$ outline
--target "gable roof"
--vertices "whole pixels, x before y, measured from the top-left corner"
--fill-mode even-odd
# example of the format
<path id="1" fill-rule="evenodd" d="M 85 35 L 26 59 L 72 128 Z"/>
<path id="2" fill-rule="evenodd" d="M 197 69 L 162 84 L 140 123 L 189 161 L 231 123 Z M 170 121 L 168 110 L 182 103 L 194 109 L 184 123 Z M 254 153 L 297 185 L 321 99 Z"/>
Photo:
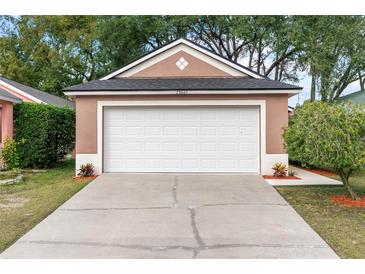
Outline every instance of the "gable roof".
<path id="1" fill-rule="evenodd" d="M 339 100 L 344 101 L 349 101 L 355 104 L 365 104 L 365 91 L 358 91 L 356 92 L 342 96 L 339 99 Z"/>
<path id="2" fill-rule="evenodd" d="M 21 99 L 20 99 L 14 95 L 5 90 L 0 88 L 0 100 L 10 101 L 11 102 L 16 103 L 20 103 L 21 101 Z"/>
<path id="3" fill-rule="evenodd" d="M 137 94 L 141 94 L 145 91 L 156 91 L 154 92 L 170 91 L 175 92 L 179 90 L 200 91 L 204 91 L 209 90 L 214 91 L 237 91 L 248 90 L 265 91 L 274 90 L 278 91 L 282 90 L 286 93 L 297 93 L 302 88 L 300 87 L 268 79 L 256 79 L 248 77 L 214 77 L 216 78 L 209 77 L 199 78 L 195 77 L 189 78 L 121 78 L 99 81 L 101 80 L 96 80 L 73 86 L 64 89 L 66 95 L 75 95 L 75 92 L 83 92 L 84 94 L 88 91 L 93 92 L 101 92 L 113 94 L 117 94 L 118 91 L 126 93 L 129 91 L 133 91 Z"/>
<path id="4" fill-rule="evenodd" d="M 178 45 L 183 44 L 196 50 L 217 60 L 253 78 L 260 79 L 266 78 L 265 76 L 261 75 L 254 71 L 244 66 L 225 57 L 220 55 L 209 49 L 192 41 L 188 40 L 184 38 L 180 38 L 172 41 L 146 54 L 134 61 L 128 64 L 122 66 L 114 70 L 105 76 L 99 79 L 102 80 L 108 80 L 144 62 L 153 57 L 174 47 Z"/>
<path id="5" fill-rule="evenodd" d="M 68 107 L 75 108 L 75 103 L 71 101 L 65 99 L 37 89 L 27 86 L 6 78 L 2 76 L 0 76 L 0 85 L 3 85 L 10 89 L 11 89 L 35 102 L 40 103 L 44 103 L 52 105 L 59 107 Z M 17 98 L 14 94 L 13 96 Z"/>

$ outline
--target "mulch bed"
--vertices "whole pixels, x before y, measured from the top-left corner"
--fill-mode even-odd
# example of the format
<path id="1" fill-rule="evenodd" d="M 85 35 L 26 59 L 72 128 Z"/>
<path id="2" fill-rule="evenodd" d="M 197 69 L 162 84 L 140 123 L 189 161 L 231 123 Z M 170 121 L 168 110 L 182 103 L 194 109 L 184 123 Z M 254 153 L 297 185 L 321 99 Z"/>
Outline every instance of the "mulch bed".
<path id="1" fill-rule="evenodd" d="M 94 179 L 98 177 L 97 175 L 95 176 L 77 176 L 73 177 L 74 179 L 78 181 L 88 179 Z"/>
<path id="2" fill-rule="evenodd" d="M 288 180 L 300 180 L 302 179 L 296 176 L 287 176 L 279 177 L 267 175 L 263 175 L 263 178 L 266 179 L 278 179 L 283 180 L 281 179 Z"/>
<path id="3" fill-rule="evenodd" d="M 360 199 L 361 200 L 353 200 L 350 196 L 346 195 L 333 195 L 335 196 L 331 196 L 331 201 L 335 203 L 343 205 L 349 207 L 365 207 L 365 195 L 361 196 Z"/>

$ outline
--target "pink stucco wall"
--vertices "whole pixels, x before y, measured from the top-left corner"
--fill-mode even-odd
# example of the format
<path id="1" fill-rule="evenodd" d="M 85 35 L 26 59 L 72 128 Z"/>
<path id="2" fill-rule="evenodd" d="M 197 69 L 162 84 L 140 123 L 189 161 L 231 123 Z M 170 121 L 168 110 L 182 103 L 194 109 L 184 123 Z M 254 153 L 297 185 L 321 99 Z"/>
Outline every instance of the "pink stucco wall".
<path id="1" fill-rule="evenodd" d="M 266 154 L 278 154 L 285 153 L 283 148 L 281 135 L 283 127 L 287 125 L 288 119 L 287 107 L 288 103 L 288 98 L 287 94 L 277 94 L 275 95 L 208 95 L 204 96 L 200 95 L 178 96 L 179 95 L 151 96 L 80 96 L 76 97 L 76 153 L 84 154 L 97 153 L 97 101 L 112 101 L 135 100 L 200 100 L 204 99 L 227 100 L 266 100 Z"/>
<path id="2" fill-rule="evenodd" d="M 0 100 L 1 108 L 1 142 L 2 142 L 7 138 L 5 137 L 13 138 L 13 103 L 11 102 Z"/>

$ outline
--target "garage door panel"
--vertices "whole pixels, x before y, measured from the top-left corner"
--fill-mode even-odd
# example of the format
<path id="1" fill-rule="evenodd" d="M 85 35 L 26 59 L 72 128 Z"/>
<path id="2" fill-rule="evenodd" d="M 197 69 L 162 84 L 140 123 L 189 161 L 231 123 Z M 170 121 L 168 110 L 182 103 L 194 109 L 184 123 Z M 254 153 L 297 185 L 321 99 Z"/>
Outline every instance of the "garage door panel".
<path id="1" fill-rule="evenodd" d="M 258 173 L 259 165 L 259 152 L 258 107 L 107 107 L 104 111 L 104 146 L 103 159 L 105 172 L 253 172 Z"/>

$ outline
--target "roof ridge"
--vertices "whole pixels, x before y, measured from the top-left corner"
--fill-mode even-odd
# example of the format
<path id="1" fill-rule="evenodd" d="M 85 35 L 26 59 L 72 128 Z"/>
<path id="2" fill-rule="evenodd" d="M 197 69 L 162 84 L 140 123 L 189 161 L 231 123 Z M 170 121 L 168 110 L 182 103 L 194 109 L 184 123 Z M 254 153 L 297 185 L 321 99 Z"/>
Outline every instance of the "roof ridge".
<path id="1" fill-rule="evenodd" d="M 153 77 L 136 77 L 131 76 L 127 77 L 124 77 L 114 78 L 106 80 L 106 81 L 113 80 L 118 80 L 131 79 L 135 80 L 144 79 L 146 80 L 151 79 L 241 79 L 246 78 L 258 80 L 262 80 L 263 79 L 250 78 L 252 77 L 244 76 L 212 76 L 214 77 L 208 76 L 165 76 L 157 77 L 159 76 Z M 91 80 L 94 81 L 99 81 L 97 80 Z M 270 79 L 269 79 L 267 80 L 272 80 Z"/>

